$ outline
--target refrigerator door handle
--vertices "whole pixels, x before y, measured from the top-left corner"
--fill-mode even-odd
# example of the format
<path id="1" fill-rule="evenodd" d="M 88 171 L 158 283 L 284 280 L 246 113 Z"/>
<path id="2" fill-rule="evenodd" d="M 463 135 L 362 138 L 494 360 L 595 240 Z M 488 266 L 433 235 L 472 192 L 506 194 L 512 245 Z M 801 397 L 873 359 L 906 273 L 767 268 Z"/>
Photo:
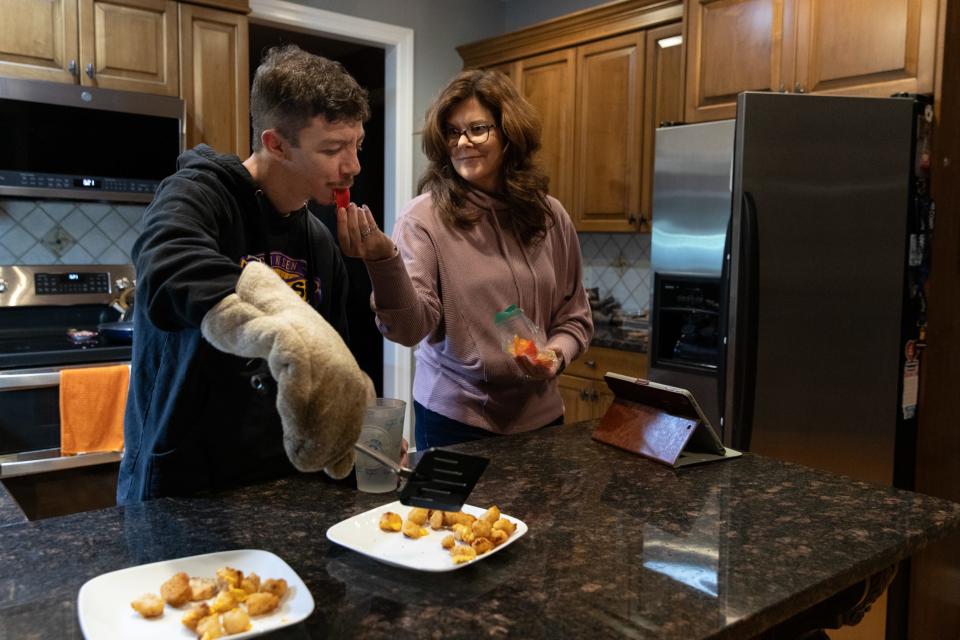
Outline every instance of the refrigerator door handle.
<path id="1" fill-rule="evenodd" d="M 759 298 L 758 284 L 759 280 L 759 243 L 757 206 L 751 193 L 743 190 L 741 198 L 741 239 L 739 256 L 738 305 L 736 312 L 738 337 L 735 348 L 736 367 L 734 377 L 733 444 L 734 449 L 748 450 L 750 445 L 755 397 L 756 379 L 758 306 Z"/>

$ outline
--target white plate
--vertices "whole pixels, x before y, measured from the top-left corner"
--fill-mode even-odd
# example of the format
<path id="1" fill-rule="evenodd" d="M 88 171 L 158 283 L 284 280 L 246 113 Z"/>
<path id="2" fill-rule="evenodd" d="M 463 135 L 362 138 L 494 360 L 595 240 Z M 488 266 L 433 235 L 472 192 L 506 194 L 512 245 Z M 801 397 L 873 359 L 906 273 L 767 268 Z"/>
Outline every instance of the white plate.
<path id="1" fill-rule="evenodd" d="M 176 573 L 182 571 L 193 577 L 215 578 L 217 569 L 227 566 L 241 570 L 245 574 L 255 572 L 262 580 L 283 578 L 287 581 L 288 591 L 277 610 L 267 615 L 251 617 L 252 629 L 241 634 L 226 636 L 233 640 L 251 637 L 300 622 L 314 610 L 314 599 L 301 579 L 289 565 L 275 554 L 262 550 L 235 550 L 175 559 L 127 568 L 98 576 L 88 581 L 81 587 L 78 597 L 78 612 L 81 629 L 86 639 L 136 638 L 140 640 L 156 639 L 196 639 L 196 635 L 181 623 L 181 618 L 190 608 L 189 604 L 181 608 L 166 606 L 162 616 L 147 620 L 131 608 L 130 602 L 146 593 L 160 594 L 160 586 Z"/>
<path id="2" fill-rule="evenodd" d="M 528 528 L 524 522 L 505 513 L 500 516 L 516 524 L 516 531 L 503 543 L 472 561 L 460 564 L 454 562 L 449 551 L 441 546 L 441 540 L 451 532 L 446 529 L 435 531 L 427 525 L 428 535 L 418 539 L 411 539 L 398 532 L 385 532 L 379 529 L 379 522 L 383 513 L 390 511 L 398 514 L 404 519 L 411 508 L 396 501 L 370 510 L 337 523 L 326 531 L 329 540 L 366 556 L 393 566 L 431 572 L 442 572 L 455 570 L 491 556 L 514 542 L 525 534 Z M 466 513 L 479 517 L 487 510 L 465 504 L 462 509 Z"/>

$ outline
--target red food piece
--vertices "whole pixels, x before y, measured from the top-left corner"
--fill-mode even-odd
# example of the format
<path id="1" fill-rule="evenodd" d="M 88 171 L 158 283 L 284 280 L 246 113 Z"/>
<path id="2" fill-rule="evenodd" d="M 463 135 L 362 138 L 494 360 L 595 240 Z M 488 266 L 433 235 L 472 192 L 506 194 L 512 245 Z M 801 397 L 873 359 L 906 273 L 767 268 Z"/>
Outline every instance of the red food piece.
<path id="1" fill-rule="evenodd" d="M 336 204 L 337 208 L 347 208 L 350 203 L 350 192 L 349 188 L 343 188 L 341 189 L 334 189 L 333 191 Z"/>
<path id="2" fill-rule="evenodd" d="M 537 346 L 534 341 L 522 338 L 515 334 L 513 342 L 513 355 L 516 357 L 526 355 L 532 358 L 536 358 L 538 354 Z"/>

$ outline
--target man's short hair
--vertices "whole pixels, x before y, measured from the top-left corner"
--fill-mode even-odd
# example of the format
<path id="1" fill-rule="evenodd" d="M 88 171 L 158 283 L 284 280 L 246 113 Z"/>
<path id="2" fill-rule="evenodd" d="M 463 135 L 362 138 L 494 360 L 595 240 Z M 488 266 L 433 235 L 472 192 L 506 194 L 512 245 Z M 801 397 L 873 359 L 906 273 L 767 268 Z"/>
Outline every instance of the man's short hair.
<path id="1" fill-rule="evenodd" d="M 344 68 L 340 63 L 303 51 L 294 44 L 270 48 L 265 54 L 255 74 L 251 92 L 250 109 L 253 128 L 253 149 L 258 150 L 262 147 L 261 137 L 264 130 L 275 129 L 294 146 L 298 146 L 298 134 L 319 114 L 331 122 L 344 121 L 367 121 L 370 117 L 368 94 Z"/>

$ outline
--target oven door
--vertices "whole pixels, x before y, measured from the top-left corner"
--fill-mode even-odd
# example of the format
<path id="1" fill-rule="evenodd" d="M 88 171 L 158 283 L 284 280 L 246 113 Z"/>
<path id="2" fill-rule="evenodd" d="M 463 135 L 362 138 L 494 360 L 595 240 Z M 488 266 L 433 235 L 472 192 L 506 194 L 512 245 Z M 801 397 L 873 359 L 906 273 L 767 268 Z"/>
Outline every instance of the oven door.
<path id="1" fill-rule="evenodd" d="M 61 369 L 78 367 L 55 366 L 43 368 L 0 371 L 0 480 L 15 477 L 118 462 L 122 455 L 118 452 L 94 453 L 62 456 L 60 450 L 59 384 Z M 113 364 L 129 364 L 124 362 L 97 363 L 101 366 Z"/>

